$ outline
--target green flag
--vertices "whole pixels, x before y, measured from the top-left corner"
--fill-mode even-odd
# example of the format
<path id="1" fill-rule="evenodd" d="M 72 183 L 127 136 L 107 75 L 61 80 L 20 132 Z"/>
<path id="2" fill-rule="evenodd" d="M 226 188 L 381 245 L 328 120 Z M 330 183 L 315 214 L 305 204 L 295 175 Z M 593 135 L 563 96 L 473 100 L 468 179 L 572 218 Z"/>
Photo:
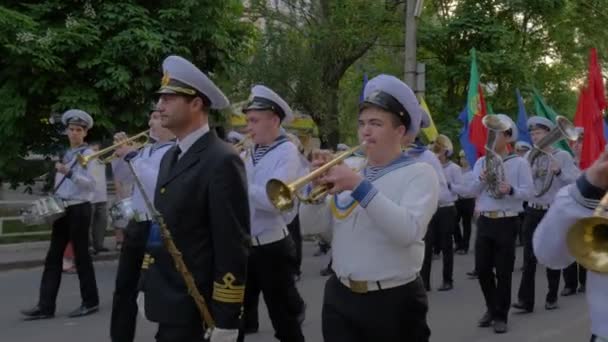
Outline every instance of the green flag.
<path id="1" fill-rule="evenodd" d="M 534 102 L 535 114 L 539 116 L 544 117 L 550 120 L 554 123 L 557 115 L 554 109 L 547 105 L 540 93 L 537 89 L 533 88 L 533 98 Z M 572 155 L 574 154 L 569 147 L 568 143 L 564 140 L 561 140 L 554 145 L 554 147 L 564 150 L 568 152 Z"/>
<path id="2" fill-rule="evenodd" d="M 492 103 L 487 102 L 487 110 L 488 114 L 496 115 L 495 114 L 495 113 L 491 104 Z"/>

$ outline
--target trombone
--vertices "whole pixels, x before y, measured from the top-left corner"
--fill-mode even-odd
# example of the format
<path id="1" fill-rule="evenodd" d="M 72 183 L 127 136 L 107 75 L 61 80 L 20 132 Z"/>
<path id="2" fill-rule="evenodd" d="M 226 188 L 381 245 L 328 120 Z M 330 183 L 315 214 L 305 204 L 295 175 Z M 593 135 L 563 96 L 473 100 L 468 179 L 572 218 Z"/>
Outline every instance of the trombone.
<path id="1" fill-rule="evenodd" d="M 570 252 L 579 264 L 592 271 L 599 273 L 608 273 L 608 193 L 601 199 L 592 216 L 581 219 L 576 222 L 570 227 L 567 237 L 567 244 Z"/>
<path id="2" fill-rule="evenodd" d="M 351 148 L 339 154 L 333 159 L 307 175 L 299 178 L 290 183 L 286 183 L 278 179 L 271 179 L 266 185 L 266 192 L 270 202 L 281 211 L 290 211 L 294 206 L 296 197 L 304 202 L 311 202 L 320 198 L 326 194 L 329 189 L 329 186 L 321 186 L 314 188 L 309 197 L 301 197 L 298 193 L 304 186 L 327 171 L 332 167 L 340 163 L 359 150 L 364 147 L 364 143 Z"/>
<path id="3" fill-rule="evenodd" d="M 77 156 L 78 163 L 85 168 L 91 160 L 98 158 L 104 163 L 108 163 L 116 157 L 114 153 L 115 150 L 126 144 L 129 144 L 145 136 L 145 140 L 138 145 L 134 145 L 138 149 L 140 148 L 149 142 L 149 135 L 150 131 L 146 130 L 120 142 L 114 144 L 110 146 L 100 150 L 92 154 L 85 156 L 79 153 Z M 104 158 L 101 157 L 111 152 L 112 153 L 108 156 Z"/>

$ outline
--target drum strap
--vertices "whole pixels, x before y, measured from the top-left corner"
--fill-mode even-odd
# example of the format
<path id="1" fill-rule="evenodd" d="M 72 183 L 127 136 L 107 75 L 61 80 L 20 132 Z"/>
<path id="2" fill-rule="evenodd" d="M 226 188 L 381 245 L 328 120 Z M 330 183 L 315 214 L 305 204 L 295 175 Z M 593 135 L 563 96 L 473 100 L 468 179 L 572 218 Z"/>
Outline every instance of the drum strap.
<path id="1" fill-rule="evenodd" d="M 75 158 L 67 174 L 66 173 L 57 185 L 53 190 L 53 195 L 55 194 L 60 187 L 64 182 L 66 180 L 67 176 L 74 168 L 78 163 L 78 162 L 77 158 Z"/>

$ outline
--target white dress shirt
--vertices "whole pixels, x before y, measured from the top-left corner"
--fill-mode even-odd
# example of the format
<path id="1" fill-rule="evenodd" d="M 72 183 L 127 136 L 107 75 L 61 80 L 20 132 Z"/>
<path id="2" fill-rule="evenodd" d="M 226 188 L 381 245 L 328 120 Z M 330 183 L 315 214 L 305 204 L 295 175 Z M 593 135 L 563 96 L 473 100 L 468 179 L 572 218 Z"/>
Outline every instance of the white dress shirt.
<path id="1" fill-rule="evenodd" d="M 449 161 L 442 165 L 444 175 L 446 179 L 448 191 L 446 195 L 445 202 L 442 204 L 440 200 L 440 206 L 446 206 L 453 205 L 458 198 L 459 192 L 458 193 L 459 185 L 463 183 L 462 175 L 462 171 L 460 167 L 456 164 L 450 161 Z"/>
<path id="2" fill-rule="evenodd" d="M 192 132 L 182 139 L 177 139 L 177 143 L 181 151 L 178 157 L 178 160 L 181 159 L 195 142 L 209 132 L 210 129 L 208 124 L 205 125 L 196 130 Z"/>

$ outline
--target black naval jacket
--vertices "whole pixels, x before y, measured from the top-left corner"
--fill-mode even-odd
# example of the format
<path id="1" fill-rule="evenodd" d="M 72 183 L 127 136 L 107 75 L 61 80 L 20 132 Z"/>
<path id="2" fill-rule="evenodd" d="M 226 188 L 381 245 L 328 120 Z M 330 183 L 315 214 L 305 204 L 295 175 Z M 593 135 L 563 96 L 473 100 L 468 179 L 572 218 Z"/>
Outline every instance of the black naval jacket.
<path id="1" fill-rule="evenodd" d="M 230 145 L 220 140 L 211 130 L 196 141 L 176 163 L 171 167 L 176 147 L 172 147 L 164 156 L 161 162 L 155 193 L 155 207 L 163 216 L 178 248 L 181 252 L 188 269 L 192 272 L 199 290 L 203 296 L 218 327 L 226 329 L 235 329 L 239 327 L 246 277 L 247 261 L 250 243 L 250 220 L 246 177 L 243 162 Z M 176 325 L 188 324 L 200 320 L 200 316 L 181 276 L 177 271 L 170 255 L 164 247 L 148 249 L 153 258 L 142 280 L 142 289 L 145 293 L 145 309 L 147 318 L 154 322 Z"/>

